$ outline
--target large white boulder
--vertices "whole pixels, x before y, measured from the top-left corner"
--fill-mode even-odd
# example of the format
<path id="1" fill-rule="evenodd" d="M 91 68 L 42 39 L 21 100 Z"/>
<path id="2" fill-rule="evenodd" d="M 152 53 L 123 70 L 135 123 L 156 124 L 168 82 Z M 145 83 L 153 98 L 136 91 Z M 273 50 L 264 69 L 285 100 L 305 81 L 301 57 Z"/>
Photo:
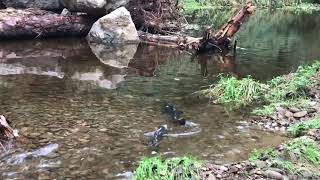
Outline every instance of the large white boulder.
<path id="1" fill-rule="evenodd" d="M 2 2 L 6 7 L 21 8 L 38 8 L 48 10 L 55 10 L 62 9 L 62 7 L 60 4 L 59 0 L 2 0 Z M 1 5 L 1 1 L 0 3 Z"/>
<path id="2" fill-rule="evenodd" d="M 139 42 L 139 38 L 138 33 L 133 22 L 131 18 L 130 12 L 124 7 L 122 7 L 117 9 L 109 14 L 101 18 L 96 22 L 95 22 L 87 36 L 87 40 L 90 42 L 100 43 L 107 44 L 116 44 L 131 43 L 135 43 Z"/>

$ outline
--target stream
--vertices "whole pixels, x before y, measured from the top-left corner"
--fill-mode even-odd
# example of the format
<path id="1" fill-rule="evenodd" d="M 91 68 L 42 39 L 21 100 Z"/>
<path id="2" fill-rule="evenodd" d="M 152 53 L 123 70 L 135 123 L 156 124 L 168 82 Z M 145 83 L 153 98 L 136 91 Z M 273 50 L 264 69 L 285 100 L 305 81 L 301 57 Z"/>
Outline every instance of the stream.
<path id="1" fill-rule="evenodd" d="M 238 43 L 236 56 L 232 53 L 225 56 L 212 56 L 206 55 L 193 58 L 189 53 L 172 49 L 143 45 L 128 45 L 120 47 L 108 47 L 88 44 L 85 39 L 61 39 L 6 41 L 0 41 L 0 112 L 12 122 L 12 126 L 20 131 L 20 137 L 16 145 L 0 156 L 0 179 L 119 179 L 121 175 L 129 175 L 144 156 L 161 155 L 171 157 L 188 155 L 207 162 L 228 163 L 246 159 L 252 149 L 277 145 L 287 139 L 281 135 L 264 132 L 258 129 L 249 127 L 247 121 L 249 114 L 247 110 L 231 111 L 222 106 L 210 104 L 208 100 L 200 99 L 192 94 L 204 87 L 216 82 L 220 73 L 230 74 L 239 77 L 251 76 L 261 81 L 266 81 L 275 76 L 285 74 L 295 70 L 299 65 L 311 63 L 320 57 L 320 42 L 318 38 L 320 33 L 320 13 L 308 14 L 292 14 L 288 12 L 278 11 L 273 12 L 259 11 L 242 27 L 236 36 Z M 186 119 L 199 125 L 196 133 L 190 133 L 189 130 L 169 123 L 169 117 L 163 114 L 163 109 L 166 103 L 172 103 L 181 111 Z M 158 148 L 150 148 L 145 133 L 154 131 L 158 126 L 168 124 L 170 136 L 164 137 Z M 199 26 L 211 23 L 203 20 L 212 12 L 203 11 L 203 17 L 186 17 L 189 22 L 202 22 Z"/>

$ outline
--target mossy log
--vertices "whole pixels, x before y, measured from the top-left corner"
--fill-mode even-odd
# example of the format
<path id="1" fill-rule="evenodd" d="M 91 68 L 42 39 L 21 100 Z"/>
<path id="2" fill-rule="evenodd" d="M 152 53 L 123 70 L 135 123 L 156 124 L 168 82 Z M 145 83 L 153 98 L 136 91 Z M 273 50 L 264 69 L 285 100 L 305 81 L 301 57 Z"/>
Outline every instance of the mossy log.
<path id="1" fill-rule="evenodd" d="M 85 36 L 89 31 L 91 27 L 95 20 L 91 18 L 85 16 L 71 15 L 62 15 L 47 11 L 36 9 L 16 9 L 8 8 L 0 10 L 0 39 L 27 38 L 25 37 L 37 38 L 57 36 Z"/>

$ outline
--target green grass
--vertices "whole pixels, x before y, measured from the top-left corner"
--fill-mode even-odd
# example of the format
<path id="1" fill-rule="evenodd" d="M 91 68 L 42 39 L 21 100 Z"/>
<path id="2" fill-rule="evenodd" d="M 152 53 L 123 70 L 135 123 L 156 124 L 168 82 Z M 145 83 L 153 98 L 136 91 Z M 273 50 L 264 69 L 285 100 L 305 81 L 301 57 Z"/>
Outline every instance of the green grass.
<path id="1" fill-rule="evenodd" d="M 303 122 L 293 125 L 288 128 L 288 133 L 293 136 L 296 137 L 298 137 L 302 135 L 307 131 L 311 129 L 320 129 L 320 119 L 318 118 L 316 119 L 315 119 Z"/>
<path id="2" fill-rule="evenodd" d="M 134 179 L 137 180 L 157 180 L 159 179 L 164 180 L 187 179 L 200 179 L 200 173 L 201 163 L 191 158 L 187 157 L 180 157 L 168 159 L 163 159 L 159 157 L 152 157 L 150 158 L 144 158 L 140 163 L 134 174 Z"/>
<path id="3" fill-rule="evenodd" d="M 276 107 L 295 107 L 304 109 L 309 107 L 310 102 L 307 98 L 306 92 L 312 83 L 310 78 L 316 74 L 320 67 L 320 61 L 308 66 L 300 66 L 295 73 L 292 73 L 288 75 L 276 77 L 265 84 L 259 82 L 249 77 L 241 79 L 237 79 L 234 77 L 221 77 L 217 84 L 209 87 L 208 89 L 197 92 L 196 94 L 204 96 L 212 99 L 214 103 L 218 103 L 231 106 L 233 108 L 237 108 L 249 105 L 255 102 L 260 101 L 265 103 L 265 106 L 253 110 L 253 114 L 259 115 L 268 116 L 274 113 Z"/>
<path id="4" fill-rule="evenodd" d="M 290 11 L 297 12 L 305 11 L 306 12 L 319 11 L 320 9 L 318 4 L 315 4 L 316 1 L 304 0 L 253 0 L 253 4 L 258 7 L 262 7 L 267 8 L 265 7 L 278 8 L 283 8 Z M 192 10 L 201 9 L 205 9 L 210 8 L 214 6 L 216 7 L 219 6 L 223 7 L 228 6 L 238 6 L 246 3 L 246 0 L 197 0 L 199 1 L 193 0 L 184 0 L 181 2 L 185 10 L 189 11 Z"/>
<path id="5" fill-rule="evenodd" d="M 277 154 L 273 149 L 269 148 L 268 149 L 258 150 L 256 149 L 252 151 L 249 155 L 249 161 L 254 162 L 259 161 L 257 160 L 268 159 L 272 159 L 276 157 L 277 155 Z"/>
<path id="6" fill-rule="evenodd" d="M 311 172 L 314 176 L 319 176 L 320 155 L 320 151 L 319 147 L 313 140 L 306 137 L 300 137 L 302 138 L 297 138 L 290 141 L 284 145 L 284 150 L 280 151 L 273 149 L 269 148 L 267 149 L 255 150 L 250 154 L 248 158 L 251 162 L 255 163 L 260 160 L 268 162 L 267 167 L 263 167 L 267 169 L 270 167 L 273 167 L 285 170 L 289 174 L 300 176 L 299 177 L 304 179 L 302 171 L 307 171 Z M 294 154 L 297 159 L 293 160 L 288 154 Z"/>
<path id="7" fill-rule="evenodd" d="M 259 82 L 254 80 L 250 77 L 239 80 L 233 77 L 221 77 L 219 81 L 216 86 L 211 86 L 209 89 L 203 90 L 199 92 L 198 93 L 202 94 L 209 98 L 214 100 L 218 103 L 229 105 L 236 107 L 246 106 L 254 101 L 259 99 L 262 96 L 263 92 L 263 84 L 259 83 Z"/>
<path id="8" fill-rule="evenodd" d="M 309 139 L 310 138 L 300 137 L 302 138 L 297 138 L 285 145 L 285 150 L 291 152 L 295 154 L 302 159 L 308 162 L 309 163 L 313 163 L 311 164 L 320 166 L 320 150 L 318 146 L 313 140 Z"/>

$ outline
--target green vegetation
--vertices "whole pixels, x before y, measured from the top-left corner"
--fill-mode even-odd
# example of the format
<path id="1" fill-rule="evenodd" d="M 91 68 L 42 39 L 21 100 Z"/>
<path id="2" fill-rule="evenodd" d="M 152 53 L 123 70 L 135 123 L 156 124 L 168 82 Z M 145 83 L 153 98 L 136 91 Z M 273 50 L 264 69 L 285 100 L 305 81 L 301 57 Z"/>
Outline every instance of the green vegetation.
<path id="1" fill-rule="evenodd" d="M 265 159 L 271 159 L 276 157 L 277 155 L 277 154 L 273 149 L 269 148 L 264 150 L 259 150 L 255 149 L 254 151 L 250 153 L 249 158 L 250 161 L 254 162 L 258 160 Z"/>
<path id="2" fill-rule="evenodd" d="M 290 134 L 295 137 L 298 137 L 302 135 L 307 131 L 311 129 L 320 129 L 320 119 L 318 118 L 316 119 L 315 119 L 303 122 L 290 126 L 288 129 L 289 134 Z"/>
<path id="3" fill-rule="evenodd" d="M 258 100 L 263 94 L 263 84 L 260 83 L 254 80 L 250 77 L 239 80 L 233 77 L 225 77 L 221 76 L 221 78 L 219 81 L 216 86 L 210 86 L 210 88 L 202 91 L 200 93 L 210 98 L 210 99 L 214 99 L 217 103 L 228 104 L 232 105 L 230 106 L 238 107 L 247 105 L 251 103 L 255 100 Z"/>
<path id="4" fill-rule="evenodd" d="M 300 138 L 297 138 L 291 141 L 284 145 L 284 151 L 278 151 L 270 148 L 263 150 L 254 150 L 249 156 L 249 160 L 254 163 L 258 161 L 265 161 L 269 162 L 266 168 L 270 167 L 274 167 L 282 169 L 291 174 L 297 175 L 303 177 L 302 171 L 307 171 L 311 172 L 314 176 L 319 176 L 318 170 L 320 163 L 320 148 L 313 140 L 303 137 Z"/>
<path id="5" fill-rule="evenodd" d="M 253 0 L 254 5 L 260 7 L 282 8 L 283 8 L 294 11 L 316 11 L 320 10 L 316 0 Z M 185 0 L 182 2 L 185 10 L 189 10 L 187 11 L 198 9 L 206 9 L 219 6 L 235 6 L 246 3 L 246 0 Z"/>
<path id="6" fill-rule="evenodd" d="M 134 174 L 134 179 L 139 180 L 146 180 L 144 179 L 152 180 L 156 180 L 160 179 L 164 180 L 185 179 L 200 179 L 200 173 L 201 163 L 191 158 L 185 157 L 173 158 L 164 160 L 159 157 L 153 157 L 151 158 L 146 158 L 141 161 L 138 168 L 136 170 Z"/>
<path id="7" fill-rule="evenodd" d="M 285 146 L 285 150 L 293 153 L 304 160 L 315 165 L 320 165 L 320 149 L 315 143 L 313 140 L 303 137 L 299 138 L 297 138 L 292 141 Z"/>
<path id="8" fill-rule="evenodd" d="M 276 107 L 282 106 L 283 107 L 290 107 L 295 106 L 301 108 L 307 108 L 310 104 L 307 98 L 306 92 L 312 83 L 310 78 L 316 74 L 320 67 L 320 62 L 317 62 L 309 66 L 300 66 L 295 73 L 284 76 L 277 77 L 269 81 L 265 84 L 259 82 L 249 77 L 245 78 L 239 80 L 233 77 L 221 77 L 217 84 L 199 92 L 196 93 L 211 98 L 214 102 L 229 105 L 233 108 L 237 108 L 251 104 L 255 101 L 261 101 L 267 104 L 261 108 L 254 109 L 253 114 L 267 116 L 273 114 Z"/>

